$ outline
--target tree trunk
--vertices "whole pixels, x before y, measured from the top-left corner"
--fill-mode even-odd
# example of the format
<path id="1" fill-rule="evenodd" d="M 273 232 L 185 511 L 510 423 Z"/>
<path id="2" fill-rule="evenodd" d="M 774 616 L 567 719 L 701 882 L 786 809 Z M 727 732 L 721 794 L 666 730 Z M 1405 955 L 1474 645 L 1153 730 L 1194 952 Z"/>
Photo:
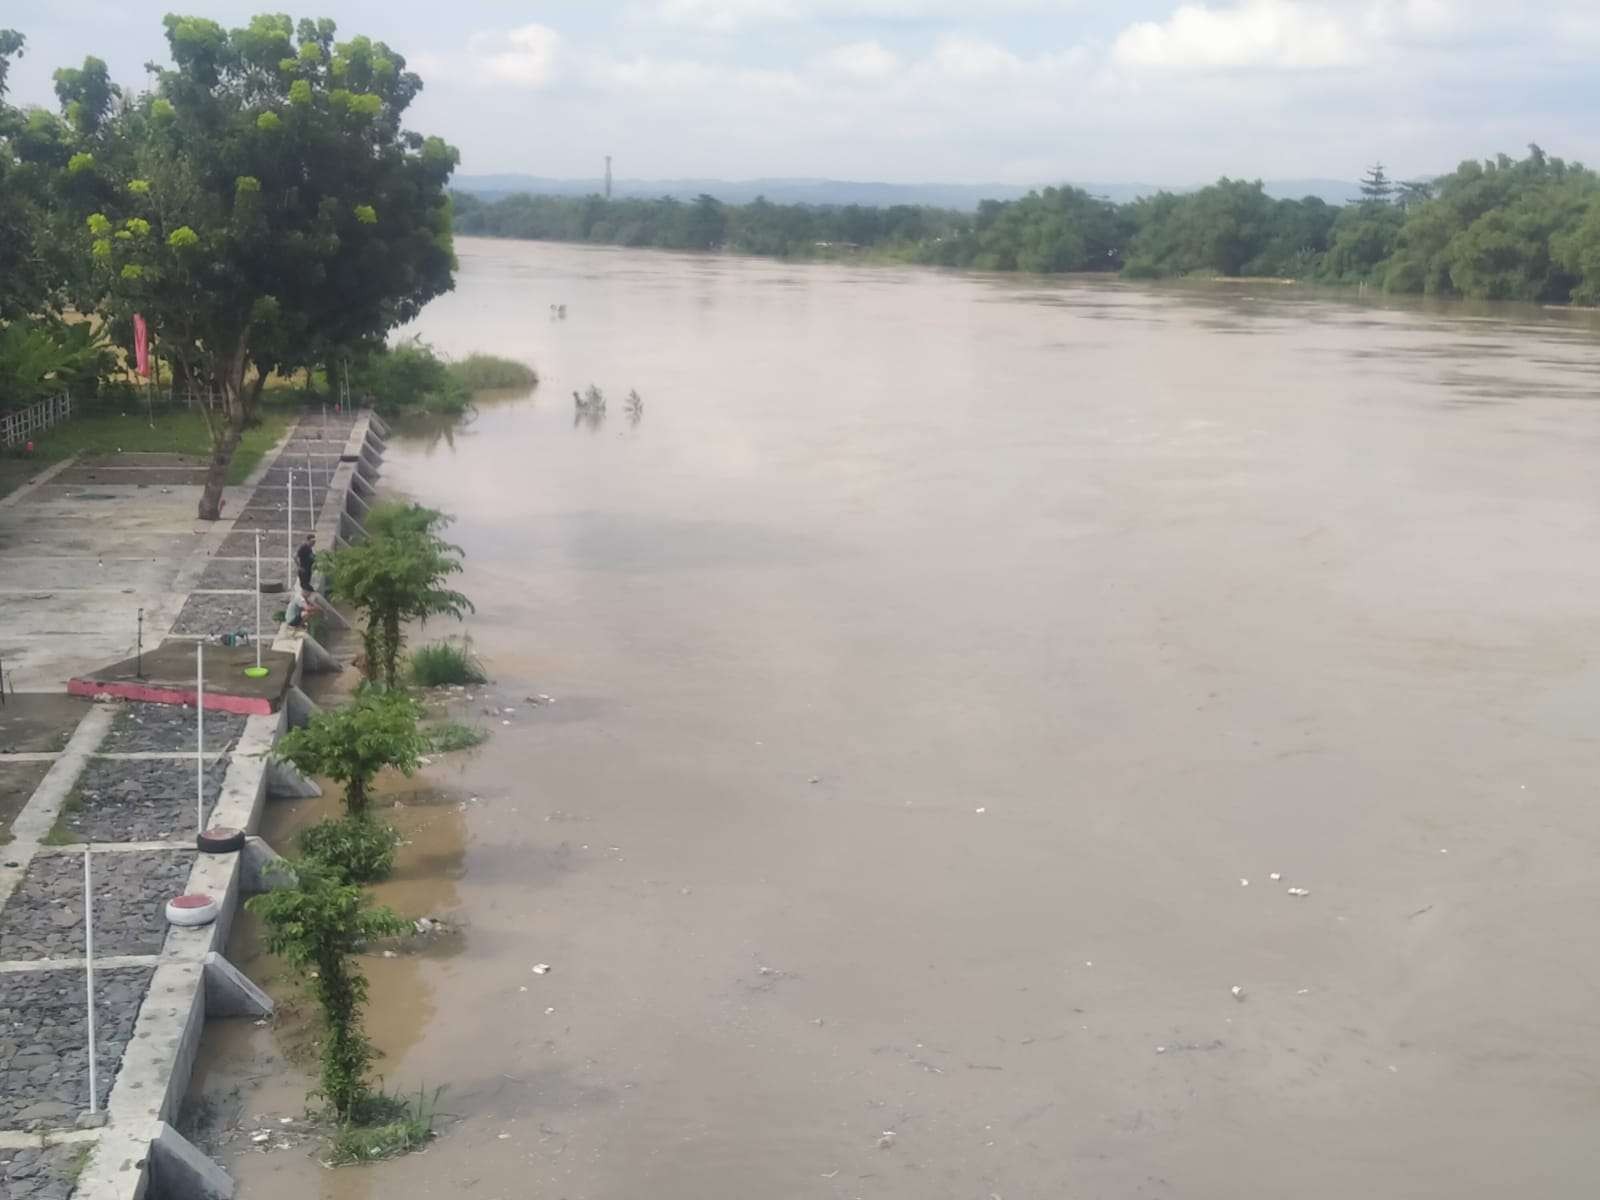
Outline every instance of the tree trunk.
<path id="1" fill-rule="evenodd" d="M 366 814 L 368 807 L 368 791 L 369 779 L 357 776 L 351 778 L 347 783 L 345 791 L 346 809 L 348 817 L 359 818 Z"/>
<path id="2" fill-rule="evenodd" d="M 254 396 L 259 394 L 259 385 L 252 396 L 247 397 L 244 386 L 247 344 L 242 335 L 238 346 L 227 362 L 213 372 L 214 384 L 223 401 L 226 419 L 224 424 L 217 424 L 207 415 L 207 422 L 212 434 L 213 456 L 208 468 L 198 513 L 200 520 L 218 520 L 222 512 L 222 494 L 233 455 L 241 439 L 247 419 L 253 410 Z"/>
<path id="3" fill-rule="evenodd" d="M 398 667 L 403 640 L 398 613 L 391 612 L 384 614 L 384 670 L 386 686 L 392 690 L 397 686 Z"/>
<path id="4" fill-rule="evenodd" d="M 220 438 L 214 440 L 213 454 L 208 467 L 198 513 L 199 519 L 210 521 L 219 520 L 222 510 L 222 495 L 232 458 L 241 438 L 242 428 L 230 418 L 226 425 L 219 430 Z"/>

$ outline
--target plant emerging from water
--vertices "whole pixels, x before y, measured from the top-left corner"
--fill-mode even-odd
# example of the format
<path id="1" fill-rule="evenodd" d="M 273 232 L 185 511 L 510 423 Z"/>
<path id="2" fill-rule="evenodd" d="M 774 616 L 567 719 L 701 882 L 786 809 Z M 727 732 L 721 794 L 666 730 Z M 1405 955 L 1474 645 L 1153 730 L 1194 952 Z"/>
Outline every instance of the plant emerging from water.
<path id="1" fill-rule="evenodd" d="M 448 363 L 448 371 L 452 378 L 470 391 L 497 389 L 511 389 L 530 390 L 538 384 L 539 376 L 533 368 L 515 360 L 482 353 L 475 353 Z"/>
<path id="2" fill-rule="evenodd" d="M 375 882 L 388 877 L 392 870 L 396 850 L 402 838 L 392 826 L 370 814 L 325 819 L 305 829 L 299 836 L 299 846 L 306 857 L 326 866 L 347 881 L 352 883 Z"/>
<path id="3" fill-rule="evenodd" d="M 373 907 L 360 888 L 312 858 L 295 864 L 296 884 L 252 897 L 246 907 L 262 919 L 267 949 L 304 974 L 307 987 L 317 1005 L 321 1029 L 319 1092 L 341 1123 L 355 1119 L 372 1093 L 367 1077 L 376 1052 L 362 1030 L 362 1015 L 368 992 L 367 982 L 355 959 L 366 943 L 407 932 L 412 925 L 387 908 Z"/>
<path id="4" fill-rule="evenodd" d="M 447 639 L 418 648 L 410 657 L 410 672 L 413 682 L 422 687 L 433 687 L 458 684 L 478 684 L 486 682 L 487 677 L 481 663 L 472 651 L 469 639 L 458 643 Z"/>
<path id="5" fill-rule="evenodd" d="M 397 687 L 405 623 L 413 620 L 422 623 L 435 616 L 462 617 L 474 607 L 464 594 L 444 586 L 448 577 L 462 570 L 461 549 L 443 540 L 436 532 L 450 519 L 435 510 L 413 506 L 377 512 L 377 529 L 369 523 L 367 540 L 326 554 L 325 566 L 339 593 L 362 612 L 365 671 L 369 681 L 381 678 L 389 688 Z"/>
<path id="6" fill-rule="evenodd" d="M 444 1089 L 439 1088 L 430 1093 L 420 1087 L 415 1098 L 375 1091 L 359 1103 L 352 1120 L 337 1130 L 330 1144 L 329 1165 L 335 1166 L 384 1160 L 421 1148 L 432 1136 L 438 1101 Z"/>
<path id="7" fill-rule="evenodd" d="M 278 753 L 303 771 L 328 777 L 343 785 L 346 815 L 355 819 L 367 815 L 372 782 L 382 768 L 393 767 L 408 777 L 418 768 L 420 756 L 428 751 L 430 743 L 418 724 L 420 709 L 404 692 L 380 690 L 364 685 L 349 704 L 314 714 L 305 727 L 291 731 L 278 744 Z"/>
<path id="8" fill-rule="evenodd" d="M 488 732 L 481 727 L 454 721 L 447 721 L 426 730 L 432 750 L 437 753 L 445 753 L 472 748 L 487 740 Z"/>

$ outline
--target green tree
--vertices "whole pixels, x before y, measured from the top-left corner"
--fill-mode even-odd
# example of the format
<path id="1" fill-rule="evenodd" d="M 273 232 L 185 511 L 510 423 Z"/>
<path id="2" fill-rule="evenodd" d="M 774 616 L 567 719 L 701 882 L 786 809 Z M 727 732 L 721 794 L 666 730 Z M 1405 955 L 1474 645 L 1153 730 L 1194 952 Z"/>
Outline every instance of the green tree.
<path id="1" fill-rule="evenodd" d="M 314 714 L 305 726 L 287 733 L 278 744 L 277 753 L 304 771 L 329 778 L 343 786 L 346 816 L 359 818 L 368 814 L 372 782 L 383 768 L 391 767 L 410 777 L 430 743 L 418 726 L 420 712 L 414 700 L 399 690 L 382 691 L 364 686 L 349 704 Z"/>
<path id="2" fill-rule="evenodd" d="M 79 72 L 58 73 L 58 89 L 76 142 L 64 170 L 98 291 L 95 307 L 120 320 L 139 310 L 149 319 L 180 383 L 216 396 L 223 413 L 212 427 L 214 454 L 199 507 L 201 519 L 216 519 L 228 464 L 272 369 L 307 365 L 334 347 L 377 338 L 453 285 L 447 182 L 458 156 L 446 143 L 405 131 L 400 121 L 422 84 L 398 53 L 363 36 L 336 44 L 333 23 L 264 15 L 233 31 L 205 18 L 169 16 L 164 21 L 173 66 L 157 69 L 155 86 L 115 112 L 99 104 L 105 97 L 93 59 Z"/>
<path id="3" fill-rule="evenodd" d="M 387 908 L 373 907 L 358 886 L 347 882 L 312 859 L 296 863 L 297 884 L 250 898 L 246 907 L 262 919 L 267 949 L 301 972 L 317 1005 L 320 1024 L 320 1092 L 341 1122 L 358 1118 L 371 1093 L 367 1077 L 376 1052 L 362 1030 L 362 1016 L 368 993 L 367 981 L 356 962 L 357 954 L 371 941 L 408 932 L 410 924 Z"/>
<path id="4" fill-rule="evenodd" d="M 1360 185 L 1364 203 L 1376 205 L 1386 205 L 1390 203 L 1395 190 L 1394 185 L 1388 177 L 1384 165 L 1380 162 L 1368 169 Z"/>
<path id="5" fill-rule="evenodd" d="M 405 623 L 414 620 L 422 624 L 436 615 L 460 618 L 474 607 L 464 595 L 445 586 L 446 579 L 462 570 L 459 548 L 446 542 L 434 531 L 449 520 L 433 510 L 419 510 L 430 515 L 427 528 L 398 527 L 355 544 L 320 556 L 338 593 L 362 612 L 365 672 L 369 681 L 381 678 L 389 688 L 397 687 Z"/>

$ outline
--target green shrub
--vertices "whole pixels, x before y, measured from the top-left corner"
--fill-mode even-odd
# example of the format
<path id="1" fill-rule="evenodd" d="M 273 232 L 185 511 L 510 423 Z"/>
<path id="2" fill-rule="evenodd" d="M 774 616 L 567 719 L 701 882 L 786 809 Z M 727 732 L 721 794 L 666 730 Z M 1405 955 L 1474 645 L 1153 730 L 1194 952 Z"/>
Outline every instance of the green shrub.
<path id="1" fill-rule="evenodd" d="M 470 391 L 494 389 L 508 389 L 530 390 L 538 384 L 540 378 L 534 369 L 515 360 L 486 354 L 476 353 L 448 364 L 449 373 L 455 380 Z"/>
<path id="2" fill-rule="evenodd" d="M 351 375 L 352 386 L 359 395 L 368 396 L 378 412 L 389 415 L 411 412 L 458 414 L 465 410 L 470 398 L 469 389 L 451 374 L 448 364 L 419 338 L 371 355 L 353 369 Z"/>
<path id="3" fill-rule="evenodd" d="M 413 1100 L 380 1092 L 368 1095 L 356 1104 L 350 1121 L 340 1126 L 334 1135 L 330 1147 L 329 1165 L 335 1166 L 383 1160 L 421 1148 L 433 1135 L 433 1124 L 442 1087 L 429 1094 L 420 1088 Z"/>
<path id="4" fill-rule="evenodd" d="M 430 687 L 457 684 L 478 684 L 486 682 L 487 678 L 481 663 L 473 653 L 468 639 L 460 643 L 448 639 L 422 646 L 410 656 L 410 672 L 412 680 L 419 686 Z"/>
<path id="5" fill-rule="evenodd" d="M 343 785 L 346 816 L 358 817 L 366 813 L 372 781 L 384 767 L 393 767 L 409 778 L 429 744 L 416 724 L 421 711 L 410 697 L 400 692 L 384 692 L 363 686 L 348 705 L 315 713 L 304 727 L 290 731 L 279 741 L 276 754 L 308 773 L 326 776 Z"/>
<path id="6" fill-rule="evenodd" d="M 472 748 L 487 740 L 488 732 L 480 726 L 473 726 L 453 721 L 449 721 L 423 730 L 429 740 L 431 750 L 435 753 L 445 753 Z"/>
<path id="7" fill-rule="evenodd" d="M 356 961 L 361 949 L 373 941 L 406 933 L 412 926 L 388 908 L 374 908 L 359 886 L 347 882 L 315 860 L 304 860 L 295 867 L 295 884 L 252 897 L 245 906 L 262 919 L 266 948 L 298 971 L 318 1008 L 320 1031 L 320 1091 L 337 1117 L 350 1122 L 372 1095 L 366 1076 L 376 1052 L 362 1030 L 361 1019 L 367 996 L 367 983 Z"/>
<path id="8" fill-rule="evenodd" d="M 100 380 L 115 371 L 115 356 L 103 331 L 96 323 L 85 321 L 70 325 L 57 319 L 40 317 L 0 325 L 0 408 L 25 404 L 69 390 L 81 400 L 93 394 Z"/>
<path id="9" fill-rule="evenodd" d="M 366 516 L 364 527 L 371 538 L 390 537 L 407 533 L 425 534 L 435 532 L 451 521 L 445 513 L 418 504 L 395 501 L 384 501 L 372 506 Z"/>
<path id="10" fill-rule="evenodd" d="M 304 855 L 325 865 L 349 883 L 375 882 L 388 877 L 392 870 L 396 850 L 402 840 L 399 833 L 390 825 L 370 816 L 349 816 L 342 818 L 329 818 L 307 828 L 299 835 L 299 844 Z"/>

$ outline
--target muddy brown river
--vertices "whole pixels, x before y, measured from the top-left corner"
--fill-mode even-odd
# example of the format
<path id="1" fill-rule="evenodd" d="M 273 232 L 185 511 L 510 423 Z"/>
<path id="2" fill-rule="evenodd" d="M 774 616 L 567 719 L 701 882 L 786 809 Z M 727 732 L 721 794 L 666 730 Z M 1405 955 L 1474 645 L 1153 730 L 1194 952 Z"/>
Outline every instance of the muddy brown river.
<path id="1" fill-rule="evenodd" d="M 458 292 L 430 306 L 418 327 L 443 350 L 515 355 L 544 374 L 535 396 L 487 402 L 464 430 L 391 442 L 385 484 L 457 515 L 474 641 L 496 679 L 466 706 L 493 740 L 412 782 L 395 817 L 413 838 L 384 900 L 464 925 L 425 953 L 367 961 L 389 1086 L 444 1086 L 442 1137 L 426 1154 L 359 1169 L 321 1170 L 308 1150 L 234 1155 L 245 1198 L 465 1197 L 469 1200 L 911 1200 L 1592 1197 L 1600 1177 L 1600 905 L 1596 642 L 1600 637 L 1600 343 L 1593 317 L 1528 309 L 1390 307 L 1275 288 L 1147 288 L 463 240 Z M 283 1067 L 282 1031 L 215 1024 L 202 1083 L 242 1086 L 246 1120 L 299 1111 L 306 1076 Z M 595 384 L 609 399 L 604 421 L 575 421 L 571 392 Z"/>

